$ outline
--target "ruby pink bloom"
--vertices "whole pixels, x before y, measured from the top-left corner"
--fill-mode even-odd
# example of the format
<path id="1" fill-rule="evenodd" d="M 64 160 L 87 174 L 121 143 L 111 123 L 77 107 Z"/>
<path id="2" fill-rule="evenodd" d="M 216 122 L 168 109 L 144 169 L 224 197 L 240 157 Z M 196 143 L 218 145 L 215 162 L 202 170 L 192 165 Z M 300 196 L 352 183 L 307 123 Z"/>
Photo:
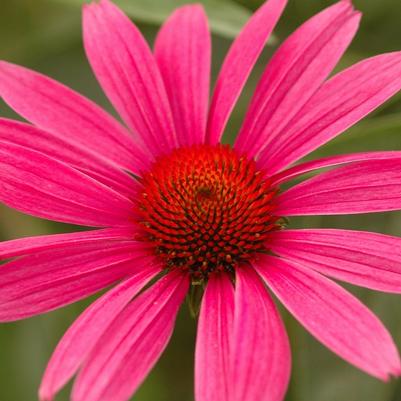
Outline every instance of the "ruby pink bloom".
<path id="1" fill-rule="evenodd" d="M 252 17 L 229 49 L 209 103 L 211 43 L 206 16 L 200 5 L 189 5 L 176 10 L 160 30 L 153 54 L 132 21 L 107 0 L 84 7 L 83 28 L 86 53 L 98 81 L 123 120 L 124 126 L 83 96 L 38 73 L 2 61 L 0 65 L 0 96 L 31 124 L 4 119 L 0 121 L 0 200 L 12 208 L 46 219 L 98 228 L 90 231 L 13 240 L 0 244 L 0 259 L 9 261 L 1 266 L 0 321 L 12 321 L 47 312 L 114 286 L 82 313 L 62 338 L 48 365 L 40 389 L 41 401 L 53 400 L 57 392 L 76 374 L 72 401 L 126 401 L 135 392 L 162 353 L 171 336 L 177 312 L 191 286 L 204 287 L 196 346 L 195 401 L 280 401 L 284 398 L 290 374 L 290 351 L 286 332 L 271 296 L 269 288 L 310 333 L 346 361 L 382 380 L 401 373 L 400 361 L 396 347 L 384 326 L 363 304 L 329 278 L 385 292 L 401 293 L 401 239 L 375 233 L 332 229 L 286 229 L 286 216 L 352 214 L 401 209 L 401 152 L 380 152 L 340 155 L 293 165 L 306 155 L 337 136 L 401 89 L 401 52 L 387 53 L 361 62 L 327 79 L 359 28 L 360 13 L 354 10 L 350 1 L 342 0 L 307 21 L 280 46 L 263 73 L 233 147 L 219 144 L 231 112 L 254 65 L 285 6 L 286 0 L 269 0 Z M 280 185 L 323 168 L 327 169 L 281 192 Z"/>

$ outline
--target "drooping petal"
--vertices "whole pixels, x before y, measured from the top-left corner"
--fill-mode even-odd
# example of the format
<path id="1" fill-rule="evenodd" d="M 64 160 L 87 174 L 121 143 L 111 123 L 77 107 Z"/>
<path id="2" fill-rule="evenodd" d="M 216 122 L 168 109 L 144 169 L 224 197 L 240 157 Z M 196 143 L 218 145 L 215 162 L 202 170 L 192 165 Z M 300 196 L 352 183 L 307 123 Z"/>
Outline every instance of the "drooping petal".
<path id="1" fill-rule="evenodd" d="M 176 138 L 173 119 L 165 87 L 153 55 L 144 38 L 136 27 L 121 10 L 107 0 L 102 0 L 98 3 L 93 3 L 84 7 L 83 16 L 83 30 L 85 50 L 93 70 L 100 84 L 117 110 L 132 130 L 138 133 L 144 143 L 154 156 L 167 152 L 178 145 Z"/>
<path id="2" fill-rule="evenodd" d="M 265 153 L 260 162 L 266 171 L 273 174 L 319 147 L 343 132 L 379 106 L 401 89 L 401 52 L 395 52 L 374 57 L 363 61 L 341 72 L 324 84 L 286 129 L 280 133 L 280 140 L 275 142 Z"/>
<path id="3" fill-rule="evenodd" d="M 60 249 L 63 247 L 67 248 L 74 247 L 78 245 L 100 242 L 103 244 L 107 242 L 110 243 L 131 240 L 134 238 L 135 232 L 132 227 L 117 229 L 104 229 L 89 231 L 78 232 L 62 234 L 58 234 L 21 238 L 14 240 L 0 242 L 0 260 L 3 260 L 24 255 L 33 254 L 37 252 L 46 251 L 56 248 Z"/>
<path id="4" fill-rule="evenodd" d="M 388 211 L 401 209 L 401 159 L 368 160 L 351 164 L 320 174 L 289 189 L 276 199 L 278 207 L 276 211 L 278 215 L 290 216 L 315 214 L 319 215 L 364 213 L 371 212 Z"/>
<path id="5" fill-rule="evenodd" d="M 133 196 L 136 192 L 138 184 L 114 162 L 90 150 L 85 146 L 77 142 L 72 138 L 62 135 L 56 135 L 52 133 L 24 123 L 0 118 L 0 140 L 32 149 L 42 153 L 48 156 L 69 164 L 100 182 L 127 196 Z"/>
<path id="6" fill-rule="evenodd" d="M 388 159 L 401 158 L 401 151 L 386 151 L 382 152 L 364 152 L 326 157 L 302 163 L 275 175 L 271 179 L 272 185 L 277 185 L 295 178 L 303 174 L 313 172 L 319 169 L 324 168 L 331 167 L 339 165 L 367 160 L 383 160 Z"/>
<path id="7" fill-rule="evenodd" d="M 211 39 L 206 15 L 201 5 L 187 5 L 176 10 L 163 26 L 158 34 L 155 44 L 155 56 L 165 84 L 172 110 L 179 144 L 185 146 L 204 143 L 209 96 L 211 53 Z"/>
<path id="8" fill-rule="evenodd" d="M 277 310 L 271 298 L 262 282 L 253 269 L 244 267 L 237 269 L 236 280 L 234 327 L 232 336 L 231 349 L 232 382 L 230 388 L 230 401 L 241 401 L 245 400 L 262 401 L 282 401 L 288 385 L 291 366 L 291 358 L 289 344 L 285 329 Z"/>
<path id="9" fill-rule="evenodd" d="M 375 233 L 343 230 L 323 229 L 313 230 L 307 229 L 305 230 L 285 230 L 274 233 L 269 240 L 268 245 L 272 251 L 285 258 L 300 263 L 304 266 L 311 268 L 323 274 L 357 285 L 377 290 L 397 293 L 401 293 L 401 239 L 399 238 Z"/>
<path id="10" fill-rule="evenodd" d="M 231 382 L 229 361 L 230 351 L 230 340 L 232 335 L 234 312 L 234 288 L 228 276 L 223 274 L 210 277 L 204 294 L 199 318 L 195 360 L 195 397 L 196 401 L 230 401 L 229 394 L 229 388 L 232 384 Z"/>
<path id="11" fill-rule="evenodd" d="M 215 144 L 219 143 L 230 115 L 250 73 L 283 11 L 286 4 L 286 0 L 267 0 L 253 15 L 237 37 L 228 52 L 218 76 L 212 99 L 208 121 L 206 143 Z"/>
<path id="12" fill-rule="evenodd" d="M 77 379 L 74 386 L 72 396 L 72 401 L 98 401 L 103 400 L 124 401 L 129 399 L 154 365 L 166 346 L 172 333 L 176 315 L 188 289 L 189 282 L 188 277 L 179 272 L 171 272 L 134 300 L 118 317 L 100 339 L 88 358 Z"/>
<path id="13" fill-rule="evenodd" d="M 162 270 L 155 263 L 148 266 L 143 266 L 131 277 L 108 292 L 85 310 L 64 335 L 54 352 L 50 360 L 41 383 L 39 393 L 41 401 L 52 401 L 57 392 L 70 380 L 95 346 L 99 339 L 119 314 L 136 294 L 153 278 Z"/>
<path id="14" fill-rule="evenodd" d="M 266 257 L 263 261 L 259 262 L 256 268 L 266 282 L 291 313 L 303 324 L 308 331 L 331 350 L 352 364 L 372 375 L 386 381 L 390 375 L 400 375 L 401 367 L 397 350 L 390 335 L 376 316 L 353 296 L 332 281 L 311 270 L 303 268 L 297 264 L 273 257 Z"/>
<path id="15" fill-rule="evenodd" d="M 63 163 L 31 149 L 0 140 L 0 201 L 18 210 L 32 215 L 57 221 L 90 226 L 128 226 L 133 216 L 133 204 L 129 199 L 73 168 Z"/>
<path id="16" fill-rule="evenodd" d="M 147 156 L 135 143 L 131 135 L 115 120 L 94 103 L 63 85 L 34 71 L 0 60 L 0 96 L 19 114 L 39 127 L 49 131 L 60 138 L 67 137 L 96 153 L 112 161 L 121 167 L 137 173 L 147 165 Z"/>
<path id="17" fill-rule="evenodd" d="M 239 136 L 235 145 L 238 150 L 245 152 L 251 157 L 257 156 L 266 149 L 270 155 L 271 147 L 281 143 L 281 131 L 318 89 L 337 63 L 350 43 L 359 25 L 360 13 L 354 11 L 351 2 L 347 0 L 342 0 L 313 17 L 304 24 L 287 39 L 272 58 L 256 89 Z"/>
<path id="18" fill-rule="evenodd" d="M 122 278 L 130 275 L 136 271 L 148 260 L 152 259 L 144 248 L 142 243 L 138 244 L 134 241 L 122 241 L 118 243 L 105 242 L 101 242 L 76 245 L 35 253 L 7 263 L 1 266 L 0 301 L 0 321 L 12 321 L 47 312 L 71 303 L 95 293 Z"/>

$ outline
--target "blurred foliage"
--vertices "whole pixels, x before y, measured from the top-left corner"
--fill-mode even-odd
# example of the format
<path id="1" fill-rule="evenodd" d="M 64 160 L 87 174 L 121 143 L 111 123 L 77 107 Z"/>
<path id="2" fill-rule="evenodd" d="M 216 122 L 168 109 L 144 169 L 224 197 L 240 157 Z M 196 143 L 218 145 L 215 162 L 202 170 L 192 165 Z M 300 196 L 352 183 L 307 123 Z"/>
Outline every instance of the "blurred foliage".
<path id="1" fill-rule="evenodd" d="M 99 89 L 86 61 L 82 47 L 80 21 L 80 0 L 2 0 L 0 18 L 0 58 L 23 64 L 56 78 L 91 98 L 112 112 L 109 104 Z M 283 310 L 293 349 L 293 373 L 286 401 L 401 401 L 401 385 L 399 381 L 384 384 L 366 375 L 342 361 L 316 342 Z M 88 300 L 58 311 L 24 321 L 0 326 L 0 401 L 33 401 L 47 360 L 61 335 L 78 314 L 92 300 Z M 193 399 L 193 354 L 196 323 L 189 315 L 187 308 L 182 309 L 172 342 L 152 373 L 134 399 L 139 401 L 189 401 Z M 401 2 L 397 0 L 354 0 L 355 6 L 364 13 L 360 31 L 338 68 L 343 68 L 358 60 L 376 54 L 401 48 Z M 397 96 L 371 116 L 310 156 L 315 157 L 357 151 L 401 149 L 401 97 Z M 214 32 L 219 35 L 214 37 L 213 72 L 215 77 L 231 41 L 222 37 L 233 37 L 253 10 L 261 4 L 261 0 L 204 0 Z M 392 212 L 372 215 L 298 218 L 291 220 L 291 227 L 332 227 L 375 231 L 401 236 L 401 213 Z M 22 215 L 0 205 L 0 239 L 9 239 L 24 236 L 75 230 L 74 227 L 45 221 Z M 151 43 L 154 38 L 157 26 L 175 5 L 184 4 L 185 0 L 116 0 L 136 21 Z M 346 286 L 379 315 L 394 336 L 396 342 L 401 348 L 401 329 L 400 296 L 381 294 Z M 291 0 L 275 34 L 280 41 L 306 19 L 332 2 L 325 0 Z M 235 110 L 226 133 L 227 141 L 231 141 L 239 128 L 254 87 L 274 49 L 267 48 L 257 65 Z M 19 118 L 3 104 L 0 104 L 0 115 Z M 59 397 L 59 401 L 68 400 L 69 387 Z"/>
<path id="2" fill-rule="evenodd" d="M 196 2 L 203 4 L 210 20 L 210 24 L 213 31 L 227 37 L 234 37 L 239 31 L 240 27 L 244 24 L 251 14 L 248 9 L 230 0 L 201 0 Z M 176 8 L 191 2 L 183 0 L 168 0 L 160 1 L 138 0 L 116 0 L 115 3 L 123 9 L 131 17 L 138 21 L 154 24 L 161 24 L 171 12 Z M 55 0 L 71 5 L 75 4 L 80 6 L 84 2 L 81 0 Z"/>

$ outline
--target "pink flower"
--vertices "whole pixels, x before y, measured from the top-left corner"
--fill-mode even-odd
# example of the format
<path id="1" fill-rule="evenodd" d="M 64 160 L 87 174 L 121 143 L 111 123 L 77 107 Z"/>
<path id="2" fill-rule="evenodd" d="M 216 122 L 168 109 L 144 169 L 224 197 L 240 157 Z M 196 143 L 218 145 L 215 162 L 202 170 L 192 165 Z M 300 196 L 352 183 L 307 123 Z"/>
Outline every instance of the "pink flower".
<path id="1" fill-rule="evenodd" d="M 233 148 L 218 144 L 231 112 L 253 66 L 285 6 L 285 0 L 269 0 L 253 16 L 233 44 L 225 60 L 208 108 L 211 46 L 206 17 L 199 4 L 179 8 L 161 28 L 153 55 L 136 27 L 108 0 L 84 8 L 84 46 L 96 77 L 128 128 L 124 127 L 84 97 L 42 75 L 5 62 L 0 63 L 0 94 L 6 102 L 33 125 L 5 119 L 0 120 L 0 201 L 31 215 L 62 222 L 101 228 L 91 231 L 21 239 L 0 243 L 0 259 L 14 259 L 1 266 L 0 321 L 11 321 L 50 311 L 115 285 L 80 316 L 63 337 L 50 361 L 40 389 L 40 400 L 50 400 L 76 374 L 72 401 L 125 401 L 136 391 L 168 343 L 180 305 L 192 284 L 205 286 L 200 313 L 196 352 L 196 401 L 278 401 L 284 398 L 290 374 L 290 350 L 285 330 L 267 286 L 316 338 L 351 364 L 382 380 L 401 373 L 400 360 L 395 346 L 385 327 L 364 305 L 326 276 L 380 291 L 401 293 L 401 240 L 381 234 L 333 229 L 285 230 L 283 216 L 367 213 L 401 209 L 401 152 L 381 152 L 340 155 L 288 167 L 351 126 L 401 89 L 401 52 L 385 54 L 362 61 L 331 78 L 327 78 L 353 38 L 361 18 L 349 1 L 343 0 L 310 19 L 284 42 L 268 65 L 258 85 Z M 279 193 L 280 184 L 327 166 L 332 168 Z"/>

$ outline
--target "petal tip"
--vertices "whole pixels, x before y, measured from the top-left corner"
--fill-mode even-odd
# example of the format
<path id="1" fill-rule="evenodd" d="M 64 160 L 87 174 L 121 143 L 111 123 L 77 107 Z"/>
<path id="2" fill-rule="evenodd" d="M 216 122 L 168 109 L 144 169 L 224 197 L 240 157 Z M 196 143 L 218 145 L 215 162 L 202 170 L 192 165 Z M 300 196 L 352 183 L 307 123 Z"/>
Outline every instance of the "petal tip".
<path id="1" fill-rule="evenodd" d="M 54 396 L 49 390 L 49 389 L 44 387 L 43 384 L 42 384 L 39 389 L 38 395 L 39 399 L 39 401 L 52 401 L 54 400 Z"/>
<path id="2" fill-rule="evenodd" d="M 175 9 L 171 15 L 172 16 L 179 16 L 183 14 L 191 14 L 198 13 L 201 15 L 206 16 L 206 12 L 204 7 L 202 3 L 190 3 L 192 4 L 187 4 L 182 6 Z"/>
<path id="3" fill-rule="evenodd" d="M 394 361 L 393 364 L 380 375 L 380 379 L 384 382 L 388 382 L 401 376 L 401 367 L 399 359 L 397 353 L 397 361 Z"/>
<path id="4" fill-rule="evenodd" d="M 389 374 L 390 378 L 396 378 L 401 376 L 401 363 L 400 358 L 398 353 L 397 351 L 396 360 L 391 371 Z"/>
<path id="5" fill-rule="evenodd" d="M 396 379 L 401 376 L 401 368 L 392 368 L 392 369 L 388 371 L 377 375 L 377 378 L 383 382 L 385 383 L 389 383 L 392 379 Z"/>
<path id="6" fill-rule="evenodd" d="M 87 0 L 87 2 L 83 4 L 83 10 L 86 11 L 94 10 L 95 11 L 110 5 L 111 2 L 107 0 Z"/>
<path id="7" fill-rule="evenodd" d="M 81 6 L 85 9 L 86 8 L 90 8 L 94 6 L 96 7 L 97 6 L 101 3 L 101 0 L 85 0 L 84 4 Z"/>
<path id="8" fill-rule="evenodd" d="M 107 10 L 113 9 L 117 9 L 121 11 L 122 12 L 117 5 L 112 2 L 113 1 L 107 0 L 98 0 L 98 2 L 99 6 L 106 10 L 109 9 Z"/>
<path id="9" fill-rule="evenodd" d="M 84 17 L 86 16 L 99 6 L 99 5 L 98 1 L 95 0 L 84 3 L 82 6 L 82 16 Z"/>

